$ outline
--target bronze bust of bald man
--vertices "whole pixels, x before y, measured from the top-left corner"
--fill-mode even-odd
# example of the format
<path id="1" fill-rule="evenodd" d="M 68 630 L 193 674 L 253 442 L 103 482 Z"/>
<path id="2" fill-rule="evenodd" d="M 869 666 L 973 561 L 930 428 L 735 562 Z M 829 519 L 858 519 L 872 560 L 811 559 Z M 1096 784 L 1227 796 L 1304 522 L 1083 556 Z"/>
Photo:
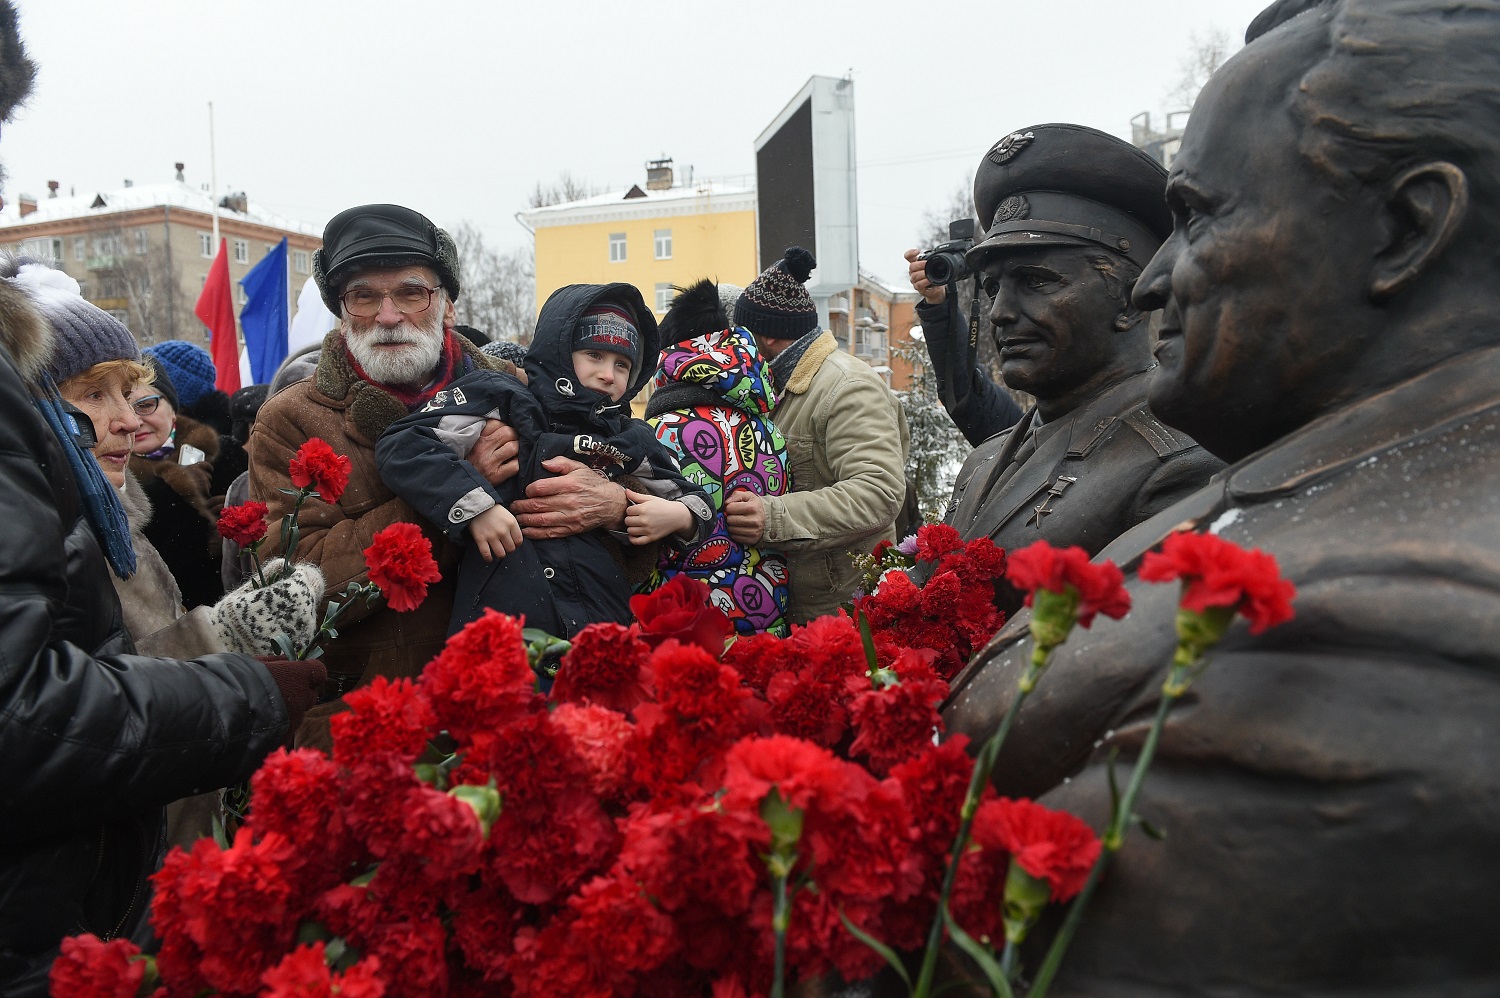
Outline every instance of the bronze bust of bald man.
<path id="1" fill-rule="evenodd" d="M 1016 549 L 1043 538 L 1058 546 L 1078 545 L 1094 554 L 1117 535 L 1201 487 L 1223 463 L 1156 417 L 1146 399 L 1153 362 L 1145 312 L 1131 302 L 1131 288 L 1172 226 L 1164 200 L 1166 171 L 1145 153 L 1110 135 L 1075 124 L 1047 124 L 1021 129 L 1002 138 L 985 156 L 975 177 L 975 206 L 987 224 L 984 236 L 966 257 L 993 303 L 989 316 L 1006 385 L 1033 395 L 1037 402 L 1014 427 L 979 444 L 959 473 L 947 520 L 967 539 L 988 536 L 1003 548 Z M 1019 595 L 1008 589 L 999 596 L 1001 608 L 1011 613 L 1021 605 Z M 938 310 L 922 307 L 923 323 L 932 323 Z"/>
<path id="2" fill-rule="evenodd" d="M 1255 638 L 1237 624 L 1218 648 L 1213 666 L 1172 710 L 1137 812 L 1167 833 L 1162 842 L 1134 834 L 1110 869 L 1051 995 L 1500 995 L 1500 543 L 1500 284 L 1495 275 L 1500 223 L 1500 3 L 1433 0 L 1300 0 L 1276 4 L 1252 24 L 1245 48 L 1211 79 L 1194 109 L 1167 187 L 1176 227 L 1137 284 L 1138 305 L 1167 308 L 1150 400 L 1157 414 L 1233 464 L 1208 487 L 1118 539 L 1102 553 L 1125 567 L 1136 609 L 1067 645 L 1020 714 L 995 773 L 1001 794 L 1036 795 L 1101 827 L 1110 801 L 1105 761 L 1115 749 L 1127 769 L 1154 714 L 1173 639 L 1176 587 L 1140 585 L 1132 573 L 1143 553 L 1176 528 L 1206 531 L 1273 553 L 1298 590 L 1295 621 Z M 944 713 L 950 732 L 988 735 L 1008 705 L 1023 658 L 1024 613 L 958 681 Z"/>

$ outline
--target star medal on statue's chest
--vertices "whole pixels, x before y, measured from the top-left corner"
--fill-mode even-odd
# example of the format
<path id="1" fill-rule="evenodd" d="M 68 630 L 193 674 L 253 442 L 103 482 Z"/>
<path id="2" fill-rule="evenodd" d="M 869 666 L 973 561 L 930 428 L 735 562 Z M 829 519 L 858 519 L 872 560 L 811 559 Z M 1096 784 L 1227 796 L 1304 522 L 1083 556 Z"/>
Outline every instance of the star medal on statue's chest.
<path id="1" fill-rule="evenodd" d="M 1033 507 L 1033 512 L 1028 521 L 1028 525 L 1034 524 L 1040 531 L 1043 518 L 1056 511 L 1048 505 L 1063 496 L 1067 488 L 1077 482 L 1077 476 L 1059 476 L 1052 484 L 1039 505 Z"/>

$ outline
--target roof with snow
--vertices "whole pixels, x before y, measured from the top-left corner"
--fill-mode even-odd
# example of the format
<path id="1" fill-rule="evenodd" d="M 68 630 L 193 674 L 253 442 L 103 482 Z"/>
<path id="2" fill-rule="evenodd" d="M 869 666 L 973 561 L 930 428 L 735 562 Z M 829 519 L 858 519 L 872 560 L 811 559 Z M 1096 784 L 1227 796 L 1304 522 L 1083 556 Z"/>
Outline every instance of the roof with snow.
<path id="1" fill-rule="evenodd" d="M 213 214 L 213 200 L 209 193 L 184 181 L 172 181 L 164 183 L 137 185 L 102 191 L 90 191 L 70 196 L 38 198 L 36 210 L 22 218 L 19 213 L 19 197 L 6 204 L 0 215 L 0 228 L 41 223 L 165 206 Z M 244 213 L 225 207 L 219 208 L 220 218 L 230 218 L 312 236 L 321 236 L 321 228 L 277 213 L 250 199 Z"/>
<path id="2" fill-rule="evenodd" d="M 564 203 L 529 209 L 519 214 L 533 227 L 572 224 L 598 217 L 618 217 L 623 214 L 651 216 L 702 212 L 706 208 L 720 211 L 753 210 L 755 206 L 755 191 L 753 187 L 731 186 L 708 182 L 702 182 L 694 185 L 654 190 L 635 186 L 627 191 L 614 191 Z"/>

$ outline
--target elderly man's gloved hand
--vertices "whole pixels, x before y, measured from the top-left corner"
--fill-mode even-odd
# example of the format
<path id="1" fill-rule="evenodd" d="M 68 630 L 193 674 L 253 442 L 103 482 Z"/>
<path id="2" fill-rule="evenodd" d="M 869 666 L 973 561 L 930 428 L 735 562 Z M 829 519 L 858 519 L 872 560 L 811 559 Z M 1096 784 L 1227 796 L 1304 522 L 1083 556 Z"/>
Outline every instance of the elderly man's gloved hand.
<path id="1" fill-rule="evenodd" d="M 222 641 L 229 650 L 257 656 L 281 654 L 274 637 L 279 633 L 285 635 L 294 648 L 301 649 L 312 641 L 318 629 L 325 584 L 320 570 L 310 563 L 300 562 L 294 564 L 290 575 L 262 589 L 255 589 L 248 582 L 222 598 L 211 610 Z M 268 579 L 275 578 L 285 570 L 283 559 L 275 559 L 263 565 L 263 574 Z"/>

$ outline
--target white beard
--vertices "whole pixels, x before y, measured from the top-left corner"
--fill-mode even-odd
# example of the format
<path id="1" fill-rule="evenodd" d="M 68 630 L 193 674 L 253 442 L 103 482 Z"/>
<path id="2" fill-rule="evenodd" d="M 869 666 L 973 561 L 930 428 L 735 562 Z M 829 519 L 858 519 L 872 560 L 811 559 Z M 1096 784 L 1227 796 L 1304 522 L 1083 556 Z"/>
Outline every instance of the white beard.
<path id="1" fill-rule="evenodd" d="M 426 330 L 405 319 L 398 327 L 388 328 L 376 325 L 361 333 L 353 331 L 345 319 L 344 326 L 345 341 L 358 364 L 374 380 L 383 384 L 406 386 L 425 384 L 432 376 L 441 357 L 444 339 L 441 325 L 435 330 Z M 376 344 L 409 344 L 400 350 L 376 349 Z"/>

